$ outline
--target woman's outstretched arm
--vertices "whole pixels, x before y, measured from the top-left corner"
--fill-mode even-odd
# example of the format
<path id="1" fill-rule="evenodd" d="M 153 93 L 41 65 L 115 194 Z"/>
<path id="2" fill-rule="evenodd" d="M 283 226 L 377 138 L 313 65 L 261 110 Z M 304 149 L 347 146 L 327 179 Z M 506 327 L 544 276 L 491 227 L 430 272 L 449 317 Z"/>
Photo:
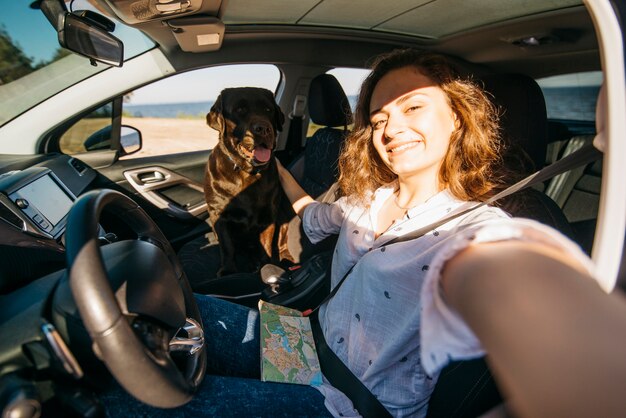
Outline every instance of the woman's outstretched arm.
<path id="1" fill-rule="evenodd" d="M 314 199 L 306 193 L 293 177 L 287 169 L 283 167 L 279 160 L 275 158 L 278 169 L 279 178 L 284 191 L 292 205 L 294 211 L 301 219 L 303 215 L 305 207 L 314 201 Z"/>
<path id="2" fill-rule="evenodd" d="M 442 276 L 443 295 L 448 304 L 457 311 L 477 336 L 488 354 L 488 361 L 496 379 L 510 406 L 518 415 L 531 417 L 576 416 L 623 416 L 626 406 L 624 391 L 626 384 L 626 301 L 622 293 L 607 295 L 585 271 L 557 250 L 538 244 L 512 241 L 472 246 L 460 253 L 447 263 Z"/>

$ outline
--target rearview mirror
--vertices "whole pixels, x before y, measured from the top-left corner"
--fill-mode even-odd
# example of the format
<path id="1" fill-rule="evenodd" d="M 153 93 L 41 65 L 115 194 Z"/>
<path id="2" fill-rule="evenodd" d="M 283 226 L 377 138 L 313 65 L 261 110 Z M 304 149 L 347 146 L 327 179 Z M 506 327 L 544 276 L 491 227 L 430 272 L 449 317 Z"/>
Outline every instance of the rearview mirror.
<path id="1" fill-rule="evenodd" d="M 58 34 L 60 45 L 71 51 L 89 58 L 92 60 L 119 67 L 121 67 L 123 62 L 123 43 L 117 38 L 106 30 L 106 28 L 89 18 L 71 13 L 64 13 Z"/>

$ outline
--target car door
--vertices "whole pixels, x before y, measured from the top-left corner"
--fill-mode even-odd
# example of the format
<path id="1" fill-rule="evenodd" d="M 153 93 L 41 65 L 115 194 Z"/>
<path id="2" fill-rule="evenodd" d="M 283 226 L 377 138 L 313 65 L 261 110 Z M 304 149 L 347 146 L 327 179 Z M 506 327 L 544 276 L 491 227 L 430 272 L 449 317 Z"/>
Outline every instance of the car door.
<path id="1" fill-rule="evenodd" d="M 263 87 L 275 91 L 280 80 L 280 71 L 273 65 L 229 65 L 201 69 L 175 75 L 144 86 L 87 111 L 53 131 L 45 141 L 45 151 L 69 154 L 93 168 L 100 174 L 94 186 L 112 188 L 131 195 L 158 224 L 175 248 L 209 230 L 203 191 L 205 165 L 212 149 L 218 141 L 218 133 L 206 124 L 206 115 L 222 89 L 227 87 L 246 86 Z"/>

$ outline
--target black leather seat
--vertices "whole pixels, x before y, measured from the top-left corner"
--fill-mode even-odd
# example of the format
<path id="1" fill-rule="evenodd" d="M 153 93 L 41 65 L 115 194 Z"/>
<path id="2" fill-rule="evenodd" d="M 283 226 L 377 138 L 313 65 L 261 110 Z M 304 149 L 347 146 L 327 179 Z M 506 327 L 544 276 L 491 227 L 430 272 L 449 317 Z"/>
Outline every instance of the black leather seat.
<path id="1" fill-rule="evenodd" d="M 352 121 L 352 114 L 349 102 L 341 86 L 334 76 L 327 74 L 320 74 L 311 81 L 308 98 L 308 106 L 310 118 L 313 123 L 321 126 L 311 137 L 307 138 L 304 151 L 296 158 L 288 168 L 294 177 L 309 195 L 317 197 L 329 189 L 336 180 L 338 175 L 338 159 L 343 142 L 348 132 L 348 126 Z"/>

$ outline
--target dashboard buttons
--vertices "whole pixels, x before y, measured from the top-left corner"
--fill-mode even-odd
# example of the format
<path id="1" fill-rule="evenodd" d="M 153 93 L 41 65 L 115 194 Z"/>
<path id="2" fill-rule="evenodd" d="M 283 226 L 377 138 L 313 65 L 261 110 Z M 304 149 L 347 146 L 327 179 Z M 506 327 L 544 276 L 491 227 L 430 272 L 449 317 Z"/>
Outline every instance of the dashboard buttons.
<path id="1" fill-rule="evenodd" d="M 47 231 L 52 228 L 51 227 L 51 226 L 47 220 L 40 215 L 39 214 L 35 214 L 32 218 L 40 227 L 46 231 Z"/>
<path id="2" fill-rule="evenodd" d="M 24 209 L 28 207 L 29 206 L 29 202 L 25 199 L 21 198 L 17 198 L 15 202 L 16 204 L 19 208 Z"/>

